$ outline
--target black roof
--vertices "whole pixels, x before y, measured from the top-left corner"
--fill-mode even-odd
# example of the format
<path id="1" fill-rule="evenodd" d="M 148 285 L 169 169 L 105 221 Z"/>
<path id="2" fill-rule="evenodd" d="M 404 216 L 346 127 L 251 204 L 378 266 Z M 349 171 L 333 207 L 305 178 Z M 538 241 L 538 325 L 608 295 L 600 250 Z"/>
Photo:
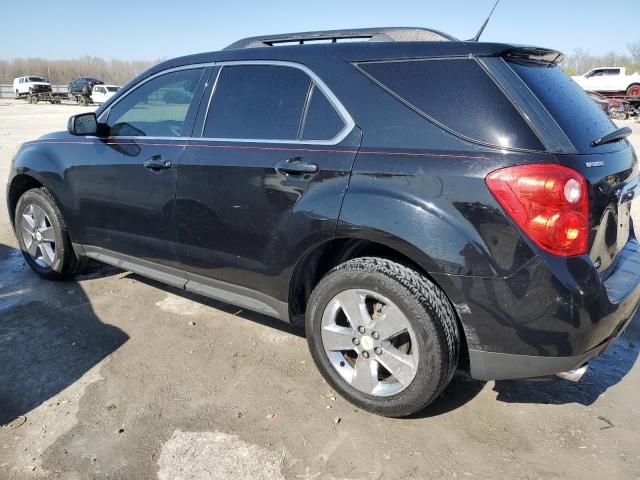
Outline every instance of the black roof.
<path id="1" fill-rule="evenodd" d="M 436 57 L 502 56 L 514 51 L 527 51 L 561 57 L 559 53 L 549 50 L 504 43 L 490 43 L 458 40 L 446 34 L 430 29 L 396 27 L 347 30 L 337 30 L 253 37 L 237 41 L 223 50 L 196 54 L 170 59 L 150 68 L 129 83 L 133 83 L 166 69 L 187 65 L 239 60 L 275 60 L 295 62 L 308 65 L 325 60 L 334 61 L 338 58 L 350 62 L 358 62 L 393 59 Z M 339 41 L 343 39 L 361 39 L 364 41 Z M 319 42 L 313 40 L 326 40 Z"/>
<path id="2" fill-rule="evenodd" d="M 151 68 L 145 74 L 152 74 L 164 69 L 191 64 L 241 60 L 277 60 L 297 62 L 304 64 L 329 57 L 339 57 L 350 62 L 359 62 L 376 60 L 428 57 L 499 56 L 508 52 L 525 48 L 519 45 L 500 43 L 490 43 L 453 40 L 449 41 L 436 41 L 346 42 L 276 46 L 265 48 L 238 48 L 195 54 L 168 60 Z M 552 52 L 546 49 L 535 49 L 544 52 Z"/>

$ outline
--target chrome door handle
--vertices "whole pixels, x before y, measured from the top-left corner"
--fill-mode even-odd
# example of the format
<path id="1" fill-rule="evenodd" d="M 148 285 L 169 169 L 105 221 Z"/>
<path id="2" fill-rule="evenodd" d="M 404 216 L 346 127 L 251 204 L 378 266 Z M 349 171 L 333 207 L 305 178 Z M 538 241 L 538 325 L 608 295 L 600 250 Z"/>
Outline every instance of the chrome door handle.
<path id="1" fill-rule="evenodd" d="M 305 162 L 303 158 L 299 157 L 293 157 L 286 160 L 281 161 L 276 164 L 275 168 L 278 172 L 292 175 L 311 174 L 318 172 L 318 167 L 316 164 L 310 163 Z"/>
<path id="2" fill-rule="evenodd" d="M 160 155 L 155 155 L 148 159 L 143 163 L 144 167 L 150 170 L 155 171 L 159 171 L 165 169 L 171 168 L 172 162 L 167 160 L 163 160 Z"/>

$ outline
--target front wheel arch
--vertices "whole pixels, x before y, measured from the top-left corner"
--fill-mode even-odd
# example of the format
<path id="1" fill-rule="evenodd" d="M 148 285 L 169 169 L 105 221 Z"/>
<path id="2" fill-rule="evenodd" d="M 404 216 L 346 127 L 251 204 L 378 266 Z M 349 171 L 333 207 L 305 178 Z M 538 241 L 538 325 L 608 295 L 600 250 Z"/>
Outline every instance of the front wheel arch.
<path id="1" fill-rule="evenodd" d="M 7 205 L 9 213 L 9 217 L 12 225 L 15 229 L 15 213 L 18 201 L 23 194 L 29 190 L 36 188 L 43 188 L 44 186 L 40 181 L 29 175 L 25 174 L 15 175 L 8 188 L 7 195 Z"/>

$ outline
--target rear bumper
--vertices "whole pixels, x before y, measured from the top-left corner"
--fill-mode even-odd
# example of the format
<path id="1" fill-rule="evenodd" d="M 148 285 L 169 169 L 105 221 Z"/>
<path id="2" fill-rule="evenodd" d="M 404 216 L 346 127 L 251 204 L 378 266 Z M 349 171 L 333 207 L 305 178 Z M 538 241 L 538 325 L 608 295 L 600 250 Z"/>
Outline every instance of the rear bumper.
<path id="1" fill-rule="evenodd" d="M 485 381 L 494 380 L 517 379 L 536 378 L 550 376 L 563 372 L 569 372 L 585 365 L 588 361 L 604 352 L 616 337 L 612 337 L 600 345 L 581 355 L 554 357 L 521 355 L 492 352 L 469 349 L 470 373 L 472 378 Z M 619 333 L 623 331 L 633 318 L 629 318 L 624 324 Z"/>
<path id="2" fill-rule="evenodd" d="M 588 257 L 561 258 L 540 256 L 510 278 L 495 279 L 464 277 L 449 277 L 456 287 L 450 297 L 459 315 L 467 339 L 471 377 L 481 380 L 493 380 L 542 377 L 576 369 L 603 352 L 612 341 L 621 334 L 634 317 L 640 304 L 640 246 L 633 236 L 619 255 L 615 269 L 606 280 L 602 280 Z"/>

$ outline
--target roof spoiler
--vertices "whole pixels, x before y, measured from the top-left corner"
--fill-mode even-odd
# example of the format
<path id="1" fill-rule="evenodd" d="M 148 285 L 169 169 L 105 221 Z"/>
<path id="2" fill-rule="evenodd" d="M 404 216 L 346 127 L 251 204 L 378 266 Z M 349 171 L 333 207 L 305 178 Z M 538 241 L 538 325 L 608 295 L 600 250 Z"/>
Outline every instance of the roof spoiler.
<path id="1" fill-rule="evenodd" d="M 508 60 L 523 63 L 531 63 L 549 65 L 556 65 L 560 63 L 564 60 L 564 55 L 560 52 L 548 49 L 536 47 L 523 46 L 521 47 L 517 47 L 501 52 L 500 56 Z"/>

